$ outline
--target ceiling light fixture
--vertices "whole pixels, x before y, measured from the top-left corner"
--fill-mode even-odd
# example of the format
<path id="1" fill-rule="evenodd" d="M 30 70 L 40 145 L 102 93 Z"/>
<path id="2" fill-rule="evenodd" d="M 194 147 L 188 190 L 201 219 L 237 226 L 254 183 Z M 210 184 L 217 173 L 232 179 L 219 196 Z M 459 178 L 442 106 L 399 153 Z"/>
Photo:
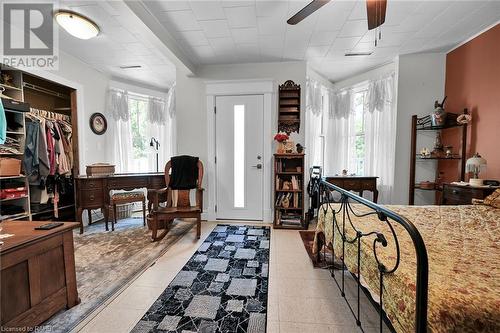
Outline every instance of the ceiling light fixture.
<path id="1" fill-rule="evenodd" d="M 345 56 L 368 56 L 372 54 L 374 52 L 349 52 L 345 53 Z"/>
<path id="2" fill-rule="evenodd" d="M 77 38 L 86 40 L 95 37 L 99 34 L 100 30 L 98 26 L 93 21 L 82 15 L 69 11 L 61 10 L 55 13 L 55 19 L 59 25 L 71 35 Z"/>

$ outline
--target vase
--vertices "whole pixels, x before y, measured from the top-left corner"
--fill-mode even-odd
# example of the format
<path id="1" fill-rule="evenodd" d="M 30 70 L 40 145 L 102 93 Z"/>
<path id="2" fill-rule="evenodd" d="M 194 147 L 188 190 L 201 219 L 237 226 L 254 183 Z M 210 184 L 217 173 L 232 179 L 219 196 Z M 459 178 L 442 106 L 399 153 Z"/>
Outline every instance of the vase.
<path id="1" fill-rule="evenodd" d="M 277 151 L 278 154 L 284 154 L 286 150 L 286 141 L 281 141 L 283 142 L 278 142 Z"/>

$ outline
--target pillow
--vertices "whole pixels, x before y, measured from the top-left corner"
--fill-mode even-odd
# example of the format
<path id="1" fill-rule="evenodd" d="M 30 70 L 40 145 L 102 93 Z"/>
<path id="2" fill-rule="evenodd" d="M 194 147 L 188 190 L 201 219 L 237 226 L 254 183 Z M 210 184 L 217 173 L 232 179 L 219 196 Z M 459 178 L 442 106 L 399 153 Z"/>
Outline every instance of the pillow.
<path id="1" fill-rule="evenodd" d="M 483 200 L 473 199 L 472 202 L 474 204 L 482 204 L 491 206 L 496 208 L 500 208 L 500 189 L 498 189 L 490 195 L 488 196 Z"/>

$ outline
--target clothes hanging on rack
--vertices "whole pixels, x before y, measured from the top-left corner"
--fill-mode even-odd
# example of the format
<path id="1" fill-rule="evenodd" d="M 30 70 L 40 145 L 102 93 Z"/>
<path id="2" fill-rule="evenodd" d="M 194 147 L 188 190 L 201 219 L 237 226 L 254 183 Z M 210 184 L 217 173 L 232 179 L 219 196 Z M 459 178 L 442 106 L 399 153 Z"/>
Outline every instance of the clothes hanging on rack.
<path id="1" fill-rule="evenodd" d="M 58 218 L 58 203 L 60 198 L 60 194 L 65 195 L 72 191 L 72 185 L 69 189 L 68 182 L 72 182 L 71 174 L 73 166 L 72 139 L 72 129 L 69 116 L 63 115 L 53 112 L 42 110 L 32 108 L 26 119 L 26 140 L 24 161 L 26 173 L 30 183 L 32 203 L 45 205 L 51 198 L 54 208 L 54 216 Z"/>

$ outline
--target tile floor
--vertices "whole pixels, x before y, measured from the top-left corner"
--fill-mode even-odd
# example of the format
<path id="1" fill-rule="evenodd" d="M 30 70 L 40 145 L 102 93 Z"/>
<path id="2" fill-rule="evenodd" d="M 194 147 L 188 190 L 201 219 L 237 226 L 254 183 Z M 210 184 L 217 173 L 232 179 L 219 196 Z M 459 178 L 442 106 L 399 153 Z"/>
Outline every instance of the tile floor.
<path id="1" fill-rule="evenodd" d="M 286 230 L 272 230 L 271 235 L 267 333 L 318 332 L 356 332 L 360 331 L 355 325 L 354 319 L 328 271 L 313 268 L 304 247 L 298 231 Z M 170 249 L 128 287 L 90 320 L 79 325 L 74 332 L 91 333 L 129 332 L 151 305 L 168 285 L 217 224 L 216 222 L 203 222 L 202 227 L 202 235 L 200 240 L 196 241 L 194 228 Z M 364 332 L 378 332 L 378 315 L 366 298 L 361 304 Z M 352 280 L 348 280 L 347 294 L 353 297 L 355 289 Z M 236 224 L 252 224 L 242 222 Z"/>

